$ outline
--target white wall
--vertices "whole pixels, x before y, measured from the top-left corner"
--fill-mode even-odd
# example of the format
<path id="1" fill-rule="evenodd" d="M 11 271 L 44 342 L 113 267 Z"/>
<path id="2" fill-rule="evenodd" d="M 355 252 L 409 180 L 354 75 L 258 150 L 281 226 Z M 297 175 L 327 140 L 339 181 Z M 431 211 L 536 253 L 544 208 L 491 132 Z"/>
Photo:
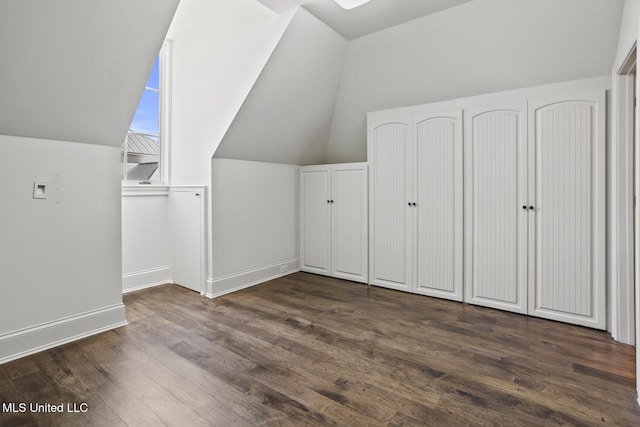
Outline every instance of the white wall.
<path id="1" fill-rule="evenodd" d="M 280 16 L 255 0 L 182 0 L 166 37 L 172 41 L 171 92 L 171 185 L 207 185 L 210 179 L 211 158 L 285 29 L 292 15 Z"/>
<path id="2" fill-rule="evenodd" d="M 640 0 L 625 0 L 620 29 L 618 42 L 618 46 L 615 64 L 619 66 L 626 56 L 630 51 L 638 36 L 638 29 L 640 18 Z"/>
<path id="3" fill-rule="evenodd" d="M 294 11 L 279 15 L 255 0 L 182 0 L 166 37 L 172 41 L 171 92 L 171 110 L 170 185 L 208 185 L 211 181 L 211 159 L 227 130 L 292 18 Z M 207 274 L 211 278 L 213 241 L 211 218 L 212 207 L 211 186 L 207 200 Z"/>
<path id="4" fill-rule="evenodd" d="M 0 135 L 0 183 L 3 199 L 0 211 L 0 266 L 3 283 L 0 304 L 0 362 L 64 341 L 125 323 L 121 294 L 120 179 L 120 148 Z M 49 181 L 48 199 L 32 199 L 35 180 Z"/>
<path id="5" fill-rule="evenodd" d="M 614 59 L 623 4 L 623 0 L 476 0 L 471 2 L 354 40 L 349 44 L 325 160 L 329 162 L 366 161 L 366 112 L 389 108 L 426 103 L 505 90 L 609 74 Z"/>
<path id="6" fill-rule="evenodd" d="M 122 290 L 126 292 L 160 284 L 173 283 L 173 246 L 169 213 L 169 200 L 168 189 L 138 188 L 127 188 L 123 191 L 122 206 Z"/>
<path id="7" fill-rule="evenodd" d="M 208 283 L 208 296 L 218 295 L 280 274 L 282 265 L 287 265 L 287 272 L 298 268 L 298 218 L 298 170 L 297 166 L 217 158 L 212 160 L 212 177 L 211 182 L 213 242 L 212 260 L 213 266 Z"/>
<path id="8" fill-rule="evenodd" d="M 342 36 L 304 9 L 299 8 L 287 29 L 216 151 L 216 157 L 294 164 L 300 165 L 321 163 L 324 157 L 333 115 L 347 42 Z"/>

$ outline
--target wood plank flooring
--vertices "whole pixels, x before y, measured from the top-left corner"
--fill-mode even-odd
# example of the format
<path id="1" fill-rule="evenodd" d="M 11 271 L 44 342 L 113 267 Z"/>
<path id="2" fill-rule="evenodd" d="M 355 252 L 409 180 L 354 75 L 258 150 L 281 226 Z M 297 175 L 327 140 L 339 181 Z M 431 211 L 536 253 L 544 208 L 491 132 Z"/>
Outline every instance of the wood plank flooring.
<path id="1" fill-rule="evenodd" d="M 0 366 L 0 402 L 87 403 L 87 413 L 0 413 L 0 425 L 78 425 L 252 426 L 257 425 L 421 426 L 480 425 L 640 425 L 640 409 L 635 399 L 634 347 L 614 343 L 607 333 L 570 325 L 302 273 L 297 273 L 211 301 L 175 285 L 166 285 L 124 296 L 130 325 Z"/>

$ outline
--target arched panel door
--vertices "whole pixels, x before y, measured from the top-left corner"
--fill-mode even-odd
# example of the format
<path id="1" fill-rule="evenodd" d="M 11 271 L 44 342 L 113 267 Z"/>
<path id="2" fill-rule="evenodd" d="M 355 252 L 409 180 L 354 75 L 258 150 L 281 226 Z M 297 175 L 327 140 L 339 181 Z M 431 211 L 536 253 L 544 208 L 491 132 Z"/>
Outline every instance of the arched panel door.
<path id="1" fill-rule="evenodd" d="M 462 111 L 414 116 L 414 192 L 416 225 L 414 231 L 415 277 L 413 291 L 421 294 L 460 301 L 462 300 L 462 263 L 463 247 L 462 194 Z"/>
<path id="2" fill-rule="evenodd" d="M 530 180 L 535 186 L 535 200 L 531 202 L 535 208 L 535 233 L 531 248 L 535 255 L 530 258 L 529 314 L 541 317 L 602 329 L 606 328 L 605 247 L 605 96 L 603 91 L 572 98 L 567 96 L 535 103 L 530 106 L 530 145 L 535 155 L 535 162 L 530 169 L 535 175 Z"/>
<path id="3" fill-rule="evenodd" d="M 411 117 L 369 122 L 368 134 L 368 160 L 370 164 L 370 237 L 370 266 L 369 283 L 376 285 L 406 291 L 411 290 L 412 282 L 412 273 L 411 247 L 412 243 L 411 228 L 412 209 L 410 205 L 412 190 L 411 184 L 412 162 L 411 148 L 412 142 L 412 126 Z"/>
<path id="4" fill-rule="evenodd" d="M 528 171 L 528 159 L 526 133 L 526 103 L 494 106 L 465 110 L 466 136 L 465 144 L 466 172 L 467 181 L 465 185 L 466 219 L 465 237 L 466 257 L 465 302 L 520 313 L 527 313 L 528 223 L 529 211 L 527 179 Z"/>

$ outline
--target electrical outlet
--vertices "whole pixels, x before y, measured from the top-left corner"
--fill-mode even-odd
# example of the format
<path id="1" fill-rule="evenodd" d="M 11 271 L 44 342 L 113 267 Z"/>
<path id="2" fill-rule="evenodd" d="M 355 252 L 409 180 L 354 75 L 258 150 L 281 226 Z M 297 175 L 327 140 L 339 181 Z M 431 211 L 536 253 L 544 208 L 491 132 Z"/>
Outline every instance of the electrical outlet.
<path id="1" fill-rule="evenodd" d="M 288 270 L 288 266 L 286 265 L 281 265 L 280 270 L 281 273 L 283 273 L 287 271 Z"/>

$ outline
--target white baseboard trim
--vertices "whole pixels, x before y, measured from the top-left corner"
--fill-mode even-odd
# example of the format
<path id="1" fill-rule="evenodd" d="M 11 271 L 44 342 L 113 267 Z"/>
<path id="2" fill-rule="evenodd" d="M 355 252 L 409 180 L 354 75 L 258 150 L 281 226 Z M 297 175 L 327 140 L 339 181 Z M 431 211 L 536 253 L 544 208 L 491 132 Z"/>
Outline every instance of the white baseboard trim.
<path id="1" fill-rule="evenodd" d="M 124 305 L 120 303 L 116 305 L 66 318 L 0 336 L 0 364 L 4 363 L 55 347 L 119 327 L 127 324 Z"/>
<path id="2" fill-rule="evenodd" d="M 123 293 L 130 292 L 143 289 L 168 283 L 173 283 L 173 269 L 169 266 L 163 266 L 161 267 L 124 274 L 123 273 L 122 281 Z"/>
<path id="3" fill-rule="evenodd" d="M 261 283 L 299 271 L 299 258 L 285 260 L 266 266 L 217 278 L 208 278 L 206 285 L 206 291 L 204 295 L 209 298 L 214 298 L 247 288 Z"/>

